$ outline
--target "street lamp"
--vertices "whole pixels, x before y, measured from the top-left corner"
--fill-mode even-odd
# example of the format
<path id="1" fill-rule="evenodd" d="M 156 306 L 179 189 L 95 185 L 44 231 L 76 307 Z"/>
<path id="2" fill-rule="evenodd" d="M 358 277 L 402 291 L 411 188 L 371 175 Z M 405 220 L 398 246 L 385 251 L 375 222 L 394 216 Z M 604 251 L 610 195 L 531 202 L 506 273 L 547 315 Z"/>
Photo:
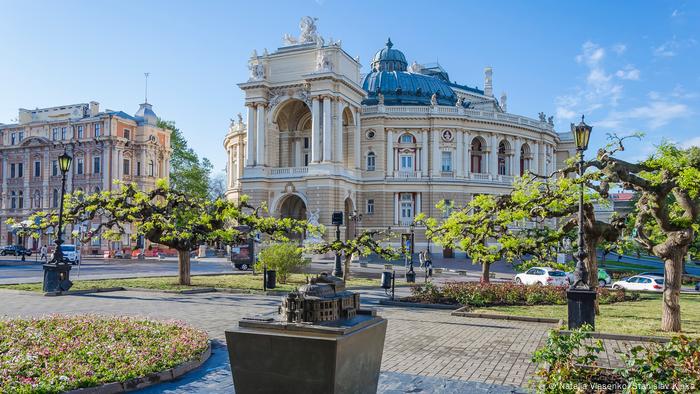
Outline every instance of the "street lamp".
<path id="1" fill-rule="evenodd" d="M 414 283 L 416 275 L 413 268 L 413 262 L 414 240 L 415 236 L 414 235 L 415 227 L 415 223 L 411 222 L 409 226 L 410 233 L 407 242 L 405 242 L 409 245 L 405 245 L 406 252 L 405 253 L 405 257 L 408 261 L 409 268 L 405 275 L 407 283 Z"/>
<path id="2" fill-rule="evenodd" d="M 576 253 L 576 264 L 574 274 L 574 282 L 567 292 L 568 308 L 568 325 L 569 329 L 575 329 L 580 327 L 585 324 L 595 327 L 595 304 L 596 292 L 590 289 L 588 282 L 588 272 L 584 261 L 587 256 L 584 246 L 584 230 L 583 226 L 584 216 L 583 212 L 584 194 L 584 185 L 582 181 L 580 186 L 578 220 L 578 249 Z M 584 166 L 584 151 L 587 149 L 592 128 L 584 122 L 583 114 L 579 125 L 571 124 L 571 130 L 574 137 L 579 158 L 578 165 L 578 172 L 579 178 L 583 178 Z"/>
<path id="3" fill-rule="evenodd" d="M 332 224 L 336 226 L 336 241 L 340 242 L 340 227 L 343 223 L 343 211 L 336 211 L 338 212 L 333 212 L 332 217 Z M 343 272 L 341 264 L 341 257 L 339 252 L 336 252 L 335 257 L 335 268 L 333 274 L 335 276 L 341 278 L 343 277 Z"/>
<path id="4" fill-rule="evenodd" d="M 63 216 L 64 198 L 66 186 L 66 175 L 70 168 L 72 161 L 72 157 L 65 152 L 58 157 L 58 163 L 62 176 L 62 182 L 59 209 L 59 217 L 57 235 L 55 243 L 56 247 L 51 261 L 43 265 L 44 271 L 43 292 L 67 291 L 72 285 L 72 283 L 69 279 L 70 265 L 64 260 L 61 246 L 63 242 L 62 236 L 63 228 Z"/>

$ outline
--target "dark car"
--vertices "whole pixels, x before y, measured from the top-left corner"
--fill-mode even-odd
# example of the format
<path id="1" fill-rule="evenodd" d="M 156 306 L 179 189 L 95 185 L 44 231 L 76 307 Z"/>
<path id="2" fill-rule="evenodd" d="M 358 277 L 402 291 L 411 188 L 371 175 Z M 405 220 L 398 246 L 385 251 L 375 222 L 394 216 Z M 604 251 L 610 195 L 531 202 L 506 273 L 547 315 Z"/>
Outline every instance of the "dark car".
<path id="1" fill-rule="evenodd" d="M 11 245 L 0 248 L 0 255 L 5 256 L 9 255 L 18 256 L 31 256 L 32 251 L 22 246 L 18 245 Z"/>
<path id="2" fill-rule="evenodd" d="M 695 289 L 696 291 L 700 291 L 700 282 L 697 282 L 695 285 Z"/>

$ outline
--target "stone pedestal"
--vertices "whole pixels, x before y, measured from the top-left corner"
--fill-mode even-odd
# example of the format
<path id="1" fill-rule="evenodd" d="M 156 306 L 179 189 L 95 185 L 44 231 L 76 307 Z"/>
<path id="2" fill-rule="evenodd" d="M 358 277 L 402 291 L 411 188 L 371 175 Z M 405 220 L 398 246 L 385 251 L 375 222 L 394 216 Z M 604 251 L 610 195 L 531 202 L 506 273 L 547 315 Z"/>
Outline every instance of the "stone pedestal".
<path id="1" fill-rule="evenodd" d="M 65 291 L 69 290 L 72 285 L 72 283 L 69 278 L 71 267 L 69 264 L 43 264 L 44 275 L 43 286 L 43 292 L 52 292 Z"/>
<path id="2" fill-rule="evenodd" d="M 596 291 L 585 289 L 571 289 L 567 291 L 568 311 L 568 328 L 571 330 L 576 329 L 585 324 L 589 324 L 594 330 L 595 326 L 595 305 Z"/>
<path id="3" fill-rule="evenodd" d="M 236 394 L 262 393 L 337 394 L 376 393 L 386 332 L 387 322 L 370 311 L 361 311 L 353 318 L 313 324 L 280 322 L 269 319 L 245 319 L 240 321 L 237 329 L 225 332 Z"/>

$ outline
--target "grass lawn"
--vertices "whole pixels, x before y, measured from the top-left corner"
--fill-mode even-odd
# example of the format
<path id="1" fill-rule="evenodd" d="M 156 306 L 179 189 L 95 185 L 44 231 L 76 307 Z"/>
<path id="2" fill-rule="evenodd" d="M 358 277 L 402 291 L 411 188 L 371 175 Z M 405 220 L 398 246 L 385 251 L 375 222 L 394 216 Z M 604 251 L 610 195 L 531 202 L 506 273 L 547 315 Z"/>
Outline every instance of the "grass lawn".
<path id="1" fill-rule="evenodd" d="M 660 294 L 640 293 L 640 300 L 610 304 L 600 306 L 601 314 L 596 317 L 596 331 L 608 333 L 655 336 L 672 336 L 673 334 L 660 331 L 662 302 Z M 562 319 L 566 323 L 567 313 L 567 305 L 537 305 L 535 306 L 500 306 L 475 309 L 471 312 L 503 314 Z M 700 338 L 700 295 L 681 294 L 681 313 L 683 334 L 690 337 Z"/>
<path id="2" fill-rule="evenodd" d="M 130 287 L 163 290 L 184 290 L 209 287 L 245 290 L 262 290 L 262 275 L 236 274 L 225 274 L 221 275 L 191 276 L 192 286 L 177 285 L 177 276 L 157 277 L 149 277 L 125 279 L 83 280 L 75 281 L 71 290 L 85 290 L 99 288 L 122 287 Z M 276 290 L 290 291 L 305 283 L 307 277 L 315 277 L 311 274 L 290 274 L 286 284 L 281 284 L 278 279 Z M 355 287 L 370 286 L 379 287 L 380 279 L 355 278 L 351 277 L 347 284 L 350 288 Z M 0 288 L 17 290 L 42 291 L 42 283 L 33 283 L 29 284 L 1 285 Z"/>
<path id="3" fill-rule="evenodd" d="M 638 264 L 626 262 L 618 262 L 615 260 L 606 260 L 605 263 L 600 265 L 601 268 L 605 268 L 609 266 L 615 267 L 614 270 L 619 270 L 623 268 L 630 271 L 637 271 L 641 272 L 650 271 L 656 271 L 663 270 L 663 268 L 656 268 L 652 265 L 648 265 Z"/>

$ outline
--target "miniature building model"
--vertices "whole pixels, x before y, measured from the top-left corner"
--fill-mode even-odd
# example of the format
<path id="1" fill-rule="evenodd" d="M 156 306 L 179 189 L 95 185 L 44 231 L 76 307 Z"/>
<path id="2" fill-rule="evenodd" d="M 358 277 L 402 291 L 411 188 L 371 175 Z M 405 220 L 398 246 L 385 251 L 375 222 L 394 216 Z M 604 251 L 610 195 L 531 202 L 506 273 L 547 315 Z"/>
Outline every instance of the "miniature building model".
<path id="1" fill-rule="evenodd" d="M 289 293 L 279 309 L 283 321 L 301 323 L 315 323 L 355 318 L 360 306 L 359 294 L 345 290 L 345 285 L 342 279 L 322 273 L 319 277 L 311 279 L 310 283 L 302 286 L 295 292 Z"/>

